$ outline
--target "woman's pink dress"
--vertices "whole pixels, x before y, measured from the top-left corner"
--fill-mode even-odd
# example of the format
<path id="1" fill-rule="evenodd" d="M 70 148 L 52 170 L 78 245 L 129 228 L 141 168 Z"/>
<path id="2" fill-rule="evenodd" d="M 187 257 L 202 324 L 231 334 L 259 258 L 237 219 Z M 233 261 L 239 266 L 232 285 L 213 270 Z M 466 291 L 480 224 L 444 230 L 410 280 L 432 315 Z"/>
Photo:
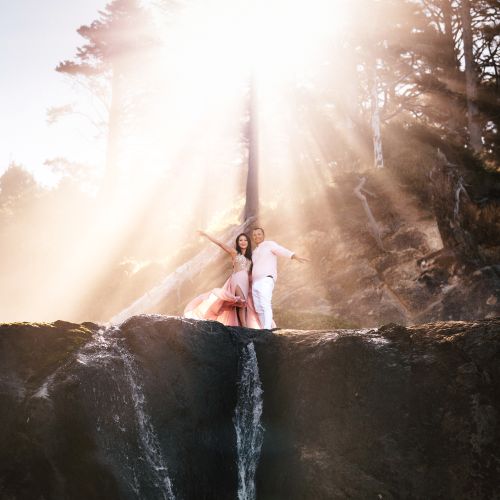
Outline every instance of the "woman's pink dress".
<path id="1" fill-rule="evenodd" d="M 246 305 L 247 312 L 246 319 L 248 328 L 261 329 L 257 313 L 254 308 L 251 293 L 249 279 L 250 275 L 251 261 L 241 254 L 237 254 L 233 261 L 233 271 L 231 275 L 221 288 L 215 288 L 209 292 L 202 294 L 189 302 L 184 311 L 184 317 L 203 320 L 214 320 L 229 326 L 241 326 L 238 318 L 237 307 L 241 307 Z M 245 297 L 245 303 L 235 294 L 238 286 Z"/>

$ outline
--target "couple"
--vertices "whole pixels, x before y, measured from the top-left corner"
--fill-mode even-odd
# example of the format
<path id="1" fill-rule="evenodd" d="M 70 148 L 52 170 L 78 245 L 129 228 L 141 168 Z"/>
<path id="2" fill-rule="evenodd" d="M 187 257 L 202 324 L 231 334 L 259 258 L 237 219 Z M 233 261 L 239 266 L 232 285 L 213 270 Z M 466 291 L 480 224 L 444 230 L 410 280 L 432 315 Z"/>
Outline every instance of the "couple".
<path id="1" fill-rule="evenodd" d="M 255 247 L 252 253 L 250 239 L 244 232 L 236 237 L 235 248 L 230 247 L 201 231 L 199 233 L 220 247 L 231 256 L 233 265 L 233 272 L 222 288 L 217 288 L 194 299 L 186 307 L 184 313 L 185 317 L 196 319 L 215 320 L 229 326 L 240 326 L 259 329 L 270 329 L 274 326 L 271 302 L 273 291 L 277 276 L 277 255 L 303 262 L 310 260 L 299 256 L 293 252 L 279 245 L 273 241 L 265 240 L 265 234 L 263 228 L 256 228 L 251 232 Z"/>

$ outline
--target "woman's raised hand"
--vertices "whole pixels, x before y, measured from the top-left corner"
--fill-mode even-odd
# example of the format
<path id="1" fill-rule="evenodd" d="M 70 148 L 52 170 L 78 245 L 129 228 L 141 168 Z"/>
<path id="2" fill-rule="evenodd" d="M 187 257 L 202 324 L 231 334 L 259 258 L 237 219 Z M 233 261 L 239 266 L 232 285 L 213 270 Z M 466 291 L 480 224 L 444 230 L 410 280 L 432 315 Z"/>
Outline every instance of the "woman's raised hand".
<path id="1" fill-rule="evenodd" d="M 205 237 L 210 241 L 217 245 L 232 256 L 233 257 L 237 254 L 236 249 L 232 248 L 220 241 L 211 236 L 203 231 L 199 230 L 196 232 L 201 236 Z"/>

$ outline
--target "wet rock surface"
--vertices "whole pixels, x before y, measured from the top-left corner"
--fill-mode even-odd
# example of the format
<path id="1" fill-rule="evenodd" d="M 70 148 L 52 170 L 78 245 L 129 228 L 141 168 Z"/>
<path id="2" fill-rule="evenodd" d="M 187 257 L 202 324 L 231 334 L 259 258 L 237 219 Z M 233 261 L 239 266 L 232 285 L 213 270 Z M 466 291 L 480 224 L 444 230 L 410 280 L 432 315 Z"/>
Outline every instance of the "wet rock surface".
<path id="1" fill-rule="evenodd" d="M 257 499 L 406 498 L 498 498 L 500 461 L 500 319 L 469 322 L 445 322 L 407 327 L 391 324 L 375 330 L 300 331 L 296 330 L 258 331 L 227 328 L 217 323 L 188 321 L 165 316 L 136 316 L 117 328 L 103 330 L 91 323 L 16 324 L 0 326 L 0 499 L 146 498 L 219 499 L 237 498 L 236 440 L 233 420 L 236 400 L 240 348 L 253 340 L 264 393 L 262 423 L 265 433 L 256 480 Z"/>
<path id="2" fill-rule="evenodd" d="M 276 336 L 271 346 L 262 347 L 258 352 L 265 390 L 265 420 L 271 431 L 265 444 L 261 461 L 261 490 L 265 498 L 282 497 L 306 498 L 494 498 L 498 493 L 499 460 L 495 446 L 499 439 L 499 323 L 480 322 L 476 324 L 464 323 L 443 323 L 411 328 L 389 325 L 376 332 L 298 333 L 291 332 Z M 265 367 L 274 363 L 277 369 L 271 374 Z M 296 373 L 292 381 L 288 373 Z"/>

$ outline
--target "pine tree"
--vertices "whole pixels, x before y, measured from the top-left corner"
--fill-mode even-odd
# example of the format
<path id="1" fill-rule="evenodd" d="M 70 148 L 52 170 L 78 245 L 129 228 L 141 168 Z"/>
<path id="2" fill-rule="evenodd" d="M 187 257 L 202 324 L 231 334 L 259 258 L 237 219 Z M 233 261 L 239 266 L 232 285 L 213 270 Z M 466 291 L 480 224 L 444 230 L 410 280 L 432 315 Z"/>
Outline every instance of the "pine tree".
<path id="1" fill-rule="evenodd" d="M 99 18 L 88 25 L 81 26 L 77 31 L 87 42 L 78 49 L 74 60 L 65 60 L 56 67 L 56 71 L 75 77 L 83 77 L 89 87 L 101 96 L 106 95 L 107 125 L 106 168 L 104 184 L 104 192 L 109 191 L 116 181 L 118 168 L 119 142 L 125 107 L 127 82 L 147 49 L 155 43 L 150 34 L 151 21 L 146 10 L 141 6 L 139 0 L 112 0 L 99 14 Z"/>

